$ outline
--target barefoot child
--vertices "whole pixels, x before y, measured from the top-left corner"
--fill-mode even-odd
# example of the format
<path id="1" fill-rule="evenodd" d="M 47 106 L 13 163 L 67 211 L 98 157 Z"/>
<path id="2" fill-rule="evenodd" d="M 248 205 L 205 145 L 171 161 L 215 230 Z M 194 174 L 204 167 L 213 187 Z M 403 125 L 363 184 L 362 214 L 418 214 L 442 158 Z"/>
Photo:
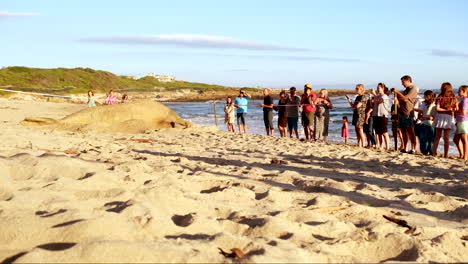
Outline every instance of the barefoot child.
<path id="1" fill-rule="evenodd" d="M 435 101 L 437 114 L 436 112 L 433 123 L 433 127 L 435 128 L 435 137 L 433 147 L 433 151 L 432 155 L 437 157 L 437 151 L 440 140 L 443 133 L 444 147 L 444 158 L 448 157 L 450 133 L 454 127 L 455 123 L 454 118 L 454 114 L 458 107 L 458 102 L 453 91 L 453 88 L 451 84 L 446 82 L 441 85 L 441 92 Z"/>
<path id="2" fill-rule="evenodd" d="M 348 120 L 347 116 L 343 116 L 342 120 L 343 122 L 342 130 L 341 131 L 341 135 L 345 140 L 344 144 L 348 144 L 349 133 L 348 126 Z"/>
<path id="3" fill-rule="evenodd" d="M 460 154 L 458 159 L 468 160 L 468 86 L 464 85 L 459 88 L 458 94 L 461 98 L 461 101 L 459 102 L 458 109 L 456 112 L 456 118 L 457 126 L 454 139 L 454 142 Z"/>
<path id="4" fill-rule="evenodd" d="M 421 105 L 417 111 L 418 113 L 418 118 L 422 123 L 420 127 L 420 131 L 418 135 L 420 144 L 420 150 L 423 155 L 432 155 L 432 148 L 435 135 L 435 131 L 432 125 L 435 113 L 435 94 L 430 90 L 424 91 L 424 101 Z"/>
<path id="5" fill-rule="evenodd" d="M 235 127 L 234 123 L 235 117 L 235 108 L 232 103 L 232 98 L 230 97 L 229 96 L 226 100 L 226 105 L 224 109 L 225 115 L 225 123 L 226 121 L 228 131 L 236 132 L 235 131 Z"/>
<path id="6" fill-rule="evenodd" d="M 88 107 L 92 107 L 96 106 L 96 102 L 94 97 L 94 93 L 90 90 L 88 92 L 88 99 L 87 103 Z"/>
<path id="7" fill-rule="evenodd" d="M 121 102 L 119 103 L 124 103 L 128 102 L 129 97 L 127 96 L 129 95 L 125 94 L 122 96 Z"/>
<path id="8" fill-rule="evenodd" d="M 107 105 L 111 105 L 119 103 L 118 102 L 118 100 L 116 96 L 114 96 L 113 91 L 114 90 L 110 90 L 108 94 L 108 96 L 105 101 Z"/>

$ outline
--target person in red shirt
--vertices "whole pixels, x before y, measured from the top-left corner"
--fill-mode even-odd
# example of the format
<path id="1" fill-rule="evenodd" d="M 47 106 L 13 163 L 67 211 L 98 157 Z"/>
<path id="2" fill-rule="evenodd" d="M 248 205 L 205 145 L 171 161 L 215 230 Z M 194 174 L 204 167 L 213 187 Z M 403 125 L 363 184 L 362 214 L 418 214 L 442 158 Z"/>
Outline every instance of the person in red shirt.
<path id="1" fill-rule="evenodd" d="M 303 128 L 304 128 L 304 135 L 305 133 L 306 140 L 310 140 L 313 141 L 314 139 L 314 116 L 316 108 L 315 107 L 315 102 L 317 98 L 316 94 L 312 92 L 312 89 L 310 84 L 306 84 L 304 87 L 304 93 L 301 98 L 301 104 L 303 107 L 302 116 L 301 116 Z"/>

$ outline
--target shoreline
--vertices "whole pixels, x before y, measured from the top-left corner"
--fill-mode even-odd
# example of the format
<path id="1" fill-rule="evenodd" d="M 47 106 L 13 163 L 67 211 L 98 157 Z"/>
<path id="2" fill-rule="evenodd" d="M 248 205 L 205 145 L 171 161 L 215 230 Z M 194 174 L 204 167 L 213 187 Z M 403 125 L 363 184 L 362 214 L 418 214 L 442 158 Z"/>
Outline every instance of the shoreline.
<path id="1" fill-rule="evenodd" d="M 114 93 L 120 97 L 124 94 L 128 94 L 131 98 L 142 99 L 153 98 L 160 102 L 201 102 L 213 100 L 220 101 L 224 101 L 228 95 L 234 98 L 238 95 L 239 89 L 228 89 L 221 91 L 203 91 L 186 89 L 170 90 L 165 89 L 158 91 L 136 91 L 114 90 Z M 353 90 L 338 90 L 334 89 L 329 91 L 329 97 L 349 95 L 355 94 Z M 12 92 L 0 92 L 0 98 L 19 98 L 21 94 Z M 263 99 L 262 89 L 252 92 L 250 87 L 249 92 L 252 96 L 252 100 L 259 100 Z M 43 89 L 21 89 L 12 87 L 8 87 L 8 89 L 26 92 L 36 92 L 40 93 Z M 76 97 L 86 98 L 87 94 L 73 94 L 65 93 L 61 94 L 59 93 L 60 96 Z M 273 89 L 269 92 L 272 97 L 277 98 L 281 90 L 277 89 Z M 65 102 L 66 99 L 63 100 L 58 98 L 49 97 L 49 101 Z M 96 92 L 94 95 L 105 98 L 105 93 L 100 92 Z M 45 90 L 44 93 L 55 94 L 50 91 Z M 312 90 L 317 94 L 319 90 Z M 31 96 L 40 97 L 42 96 L 28 95 Z"/>

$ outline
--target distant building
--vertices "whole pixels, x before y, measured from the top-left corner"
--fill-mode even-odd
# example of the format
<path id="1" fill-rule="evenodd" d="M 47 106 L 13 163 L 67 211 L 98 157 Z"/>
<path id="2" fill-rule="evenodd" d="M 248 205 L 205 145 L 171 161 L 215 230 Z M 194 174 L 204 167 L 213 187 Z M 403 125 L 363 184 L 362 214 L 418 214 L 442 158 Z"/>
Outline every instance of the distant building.
<path id="1" fill-rule="evenodd" d="M 121 77 L 131 79 L 136 80 L 139 79 L 135 76 L 126 75 L 122 75 Z"/>
<path id="2" fill-rule="evenodd" d="M 172 82 L 176 80 L 177 79 L 173 76 L 167 75 L 163 75 L 151 73 L 146 75 L 146 76 L 150 76 L 156 78 L 158 81 L 163 82 Z"/>

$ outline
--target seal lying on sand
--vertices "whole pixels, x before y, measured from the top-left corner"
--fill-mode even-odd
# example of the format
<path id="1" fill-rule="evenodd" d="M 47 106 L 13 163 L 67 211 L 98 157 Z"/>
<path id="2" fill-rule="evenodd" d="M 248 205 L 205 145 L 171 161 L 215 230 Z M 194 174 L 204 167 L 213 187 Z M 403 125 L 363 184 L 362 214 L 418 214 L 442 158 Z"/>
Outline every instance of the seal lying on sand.
<path id="1" fill-rule="evenodd" d="M 46 126 L 54 128 L 77 131 L 95 131 L 110 132 L 133 133 L 144 133 L 145 131 L 166 128 L 185 128 L 192 127 L 193 124 L 184 120 L 172 110 L 160 103 L 149 100 L 143 100 L 130 103 L 111 105 L 100 106 L 87 108 L 58 120 L 40 117 L 39 118 L 29 117 L 24 119 L 21 124 L 25 126 Z"/>

